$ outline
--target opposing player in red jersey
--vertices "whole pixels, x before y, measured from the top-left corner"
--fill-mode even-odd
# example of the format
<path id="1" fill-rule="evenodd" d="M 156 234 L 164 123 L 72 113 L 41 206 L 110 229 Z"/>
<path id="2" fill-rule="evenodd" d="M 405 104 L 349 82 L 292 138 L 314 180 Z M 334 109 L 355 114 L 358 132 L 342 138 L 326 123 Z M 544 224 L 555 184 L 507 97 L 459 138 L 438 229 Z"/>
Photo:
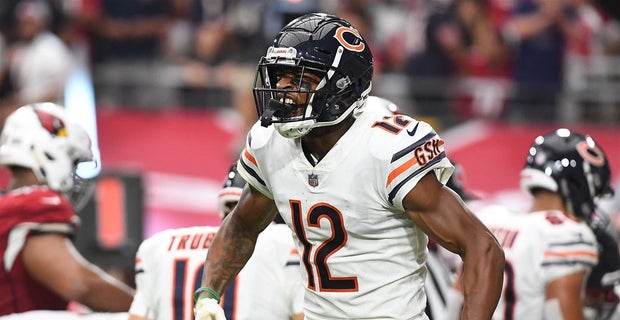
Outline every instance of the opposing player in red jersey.
<path id="1" fill-rule="evenodd" d="M 68 120 L 62 107 L 52 103 L 38 103 L 20 107 L 7 118 L 0 136 L 0 164 L 10 169 L 12 175 L 7 193 L 0 198 L 0 243 L 2 270 L 0 274 L 0 316 L 34 310 L 65 310 L 70 301 L 76 301 L 94 310 L 101 311 L 127 311 L 133 298 L 133 290 L 86 261 L 77 251 L 72 241 L 79 226 L 79 219 L 68 196 L 77 184 L 75 170 L 80 162 L 91 160 L 90 140 L 86 132 L 78 125 Z"/>

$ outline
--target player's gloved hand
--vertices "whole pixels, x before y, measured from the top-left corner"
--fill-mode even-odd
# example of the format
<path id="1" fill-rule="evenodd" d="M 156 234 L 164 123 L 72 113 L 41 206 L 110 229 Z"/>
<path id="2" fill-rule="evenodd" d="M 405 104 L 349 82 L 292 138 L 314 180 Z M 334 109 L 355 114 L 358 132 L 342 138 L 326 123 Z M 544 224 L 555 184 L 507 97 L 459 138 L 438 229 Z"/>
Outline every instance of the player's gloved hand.
<path id="1" fill-rule="evenodd" d="M 217 301 L 217 300 L 210 298 L 202 298 L 197 301 L 194 308 L 194 312 L 195 320 L 226 320 L 225 314 L 223 310 Z"/>

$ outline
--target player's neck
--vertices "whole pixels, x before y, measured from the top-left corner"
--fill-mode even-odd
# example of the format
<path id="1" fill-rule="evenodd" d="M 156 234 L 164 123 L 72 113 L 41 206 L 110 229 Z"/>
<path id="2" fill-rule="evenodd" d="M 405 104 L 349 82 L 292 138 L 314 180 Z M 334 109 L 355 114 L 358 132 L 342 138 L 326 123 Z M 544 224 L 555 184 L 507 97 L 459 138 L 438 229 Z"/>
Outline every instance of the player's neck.
<path id="1" fill-rule="evenodd" d="M 333 147 L 338 141 L 347 131 L 351 127 L 355 120 L 353 117 L 349 117 L 342 122 L 338 124 L 331 126 L 314 128 L 309 134 L 301 138 L 302 147 L 305 153 L 315 159 L 317 161 L 310 161 L 318 163 Z"/>
<path id="2" fill-rule="evenodd" d="M 560 195 L 554 192 L 546 191 L 538 191 L 534 197 L 532 205 L 531 212 L 539 211 L 554 210 L 563 211 L 566 215 L 566 209 L 563 201 Z"/>
<path id="3" fill-rule="evenodd" d="M 8 186 L 8 190 L 12 190 L 28 186 L 39 185 L 40 183 L 33 172 L 29 169 L 23 168 L 15 168 L 10 171 L 12 176 Z"/>

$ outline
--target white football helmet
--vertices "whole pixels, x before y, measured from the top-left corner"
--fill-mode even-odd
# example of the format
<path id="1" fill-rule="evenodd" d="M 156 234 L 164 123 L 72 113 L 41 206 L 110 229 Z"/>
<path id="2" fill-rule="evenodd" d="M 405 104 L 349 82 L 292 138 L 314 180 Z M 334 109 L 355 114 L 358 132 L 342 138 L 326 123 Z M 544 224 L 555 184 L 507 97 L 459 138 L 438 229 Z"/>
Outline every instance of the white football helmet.
<path id="1" fill-rule="evenodd" d="M 22 106 L 7 117 L 0 138 L 0 166 L 16 166 L 30 168 L 34 173 L 39 181 L 48 185 L 51 189 L 66 193 L 74 187 L 76 177 L 75 172 L 78 163 L 92 160 L 91 141 L 86 131 L 76 123 L 69 120 L 63 107 L 53 103 L 36 103 Z"/>

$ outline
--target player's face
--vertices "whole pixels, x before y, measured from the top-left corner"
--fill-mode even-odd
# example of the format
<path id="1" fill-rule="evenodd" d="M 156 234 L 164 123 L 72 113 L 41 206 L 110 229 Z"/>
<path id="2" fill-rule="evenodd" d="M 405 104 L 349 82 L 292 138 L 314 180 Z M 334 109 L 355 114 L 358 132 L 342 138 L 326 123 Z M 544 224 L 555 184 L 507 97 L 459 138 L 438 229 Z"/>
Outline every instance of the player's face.
<path id="1" fill-rule="evenodd" d="M 288 105 L 295 105 L 299 107 L 292 116 L 301 116 L 304 110 L 304 108 L 308 103 L 311 96 L 310 94 L 317 86 L 321 79 L 314 74 L 308 73 L 286 72 L 278 76 L 278 80 L 276 85 L 277 89 L 282 89 L 291 90 L 285 94 L 281 94 L 277 97 L 280 101 Z"/>

